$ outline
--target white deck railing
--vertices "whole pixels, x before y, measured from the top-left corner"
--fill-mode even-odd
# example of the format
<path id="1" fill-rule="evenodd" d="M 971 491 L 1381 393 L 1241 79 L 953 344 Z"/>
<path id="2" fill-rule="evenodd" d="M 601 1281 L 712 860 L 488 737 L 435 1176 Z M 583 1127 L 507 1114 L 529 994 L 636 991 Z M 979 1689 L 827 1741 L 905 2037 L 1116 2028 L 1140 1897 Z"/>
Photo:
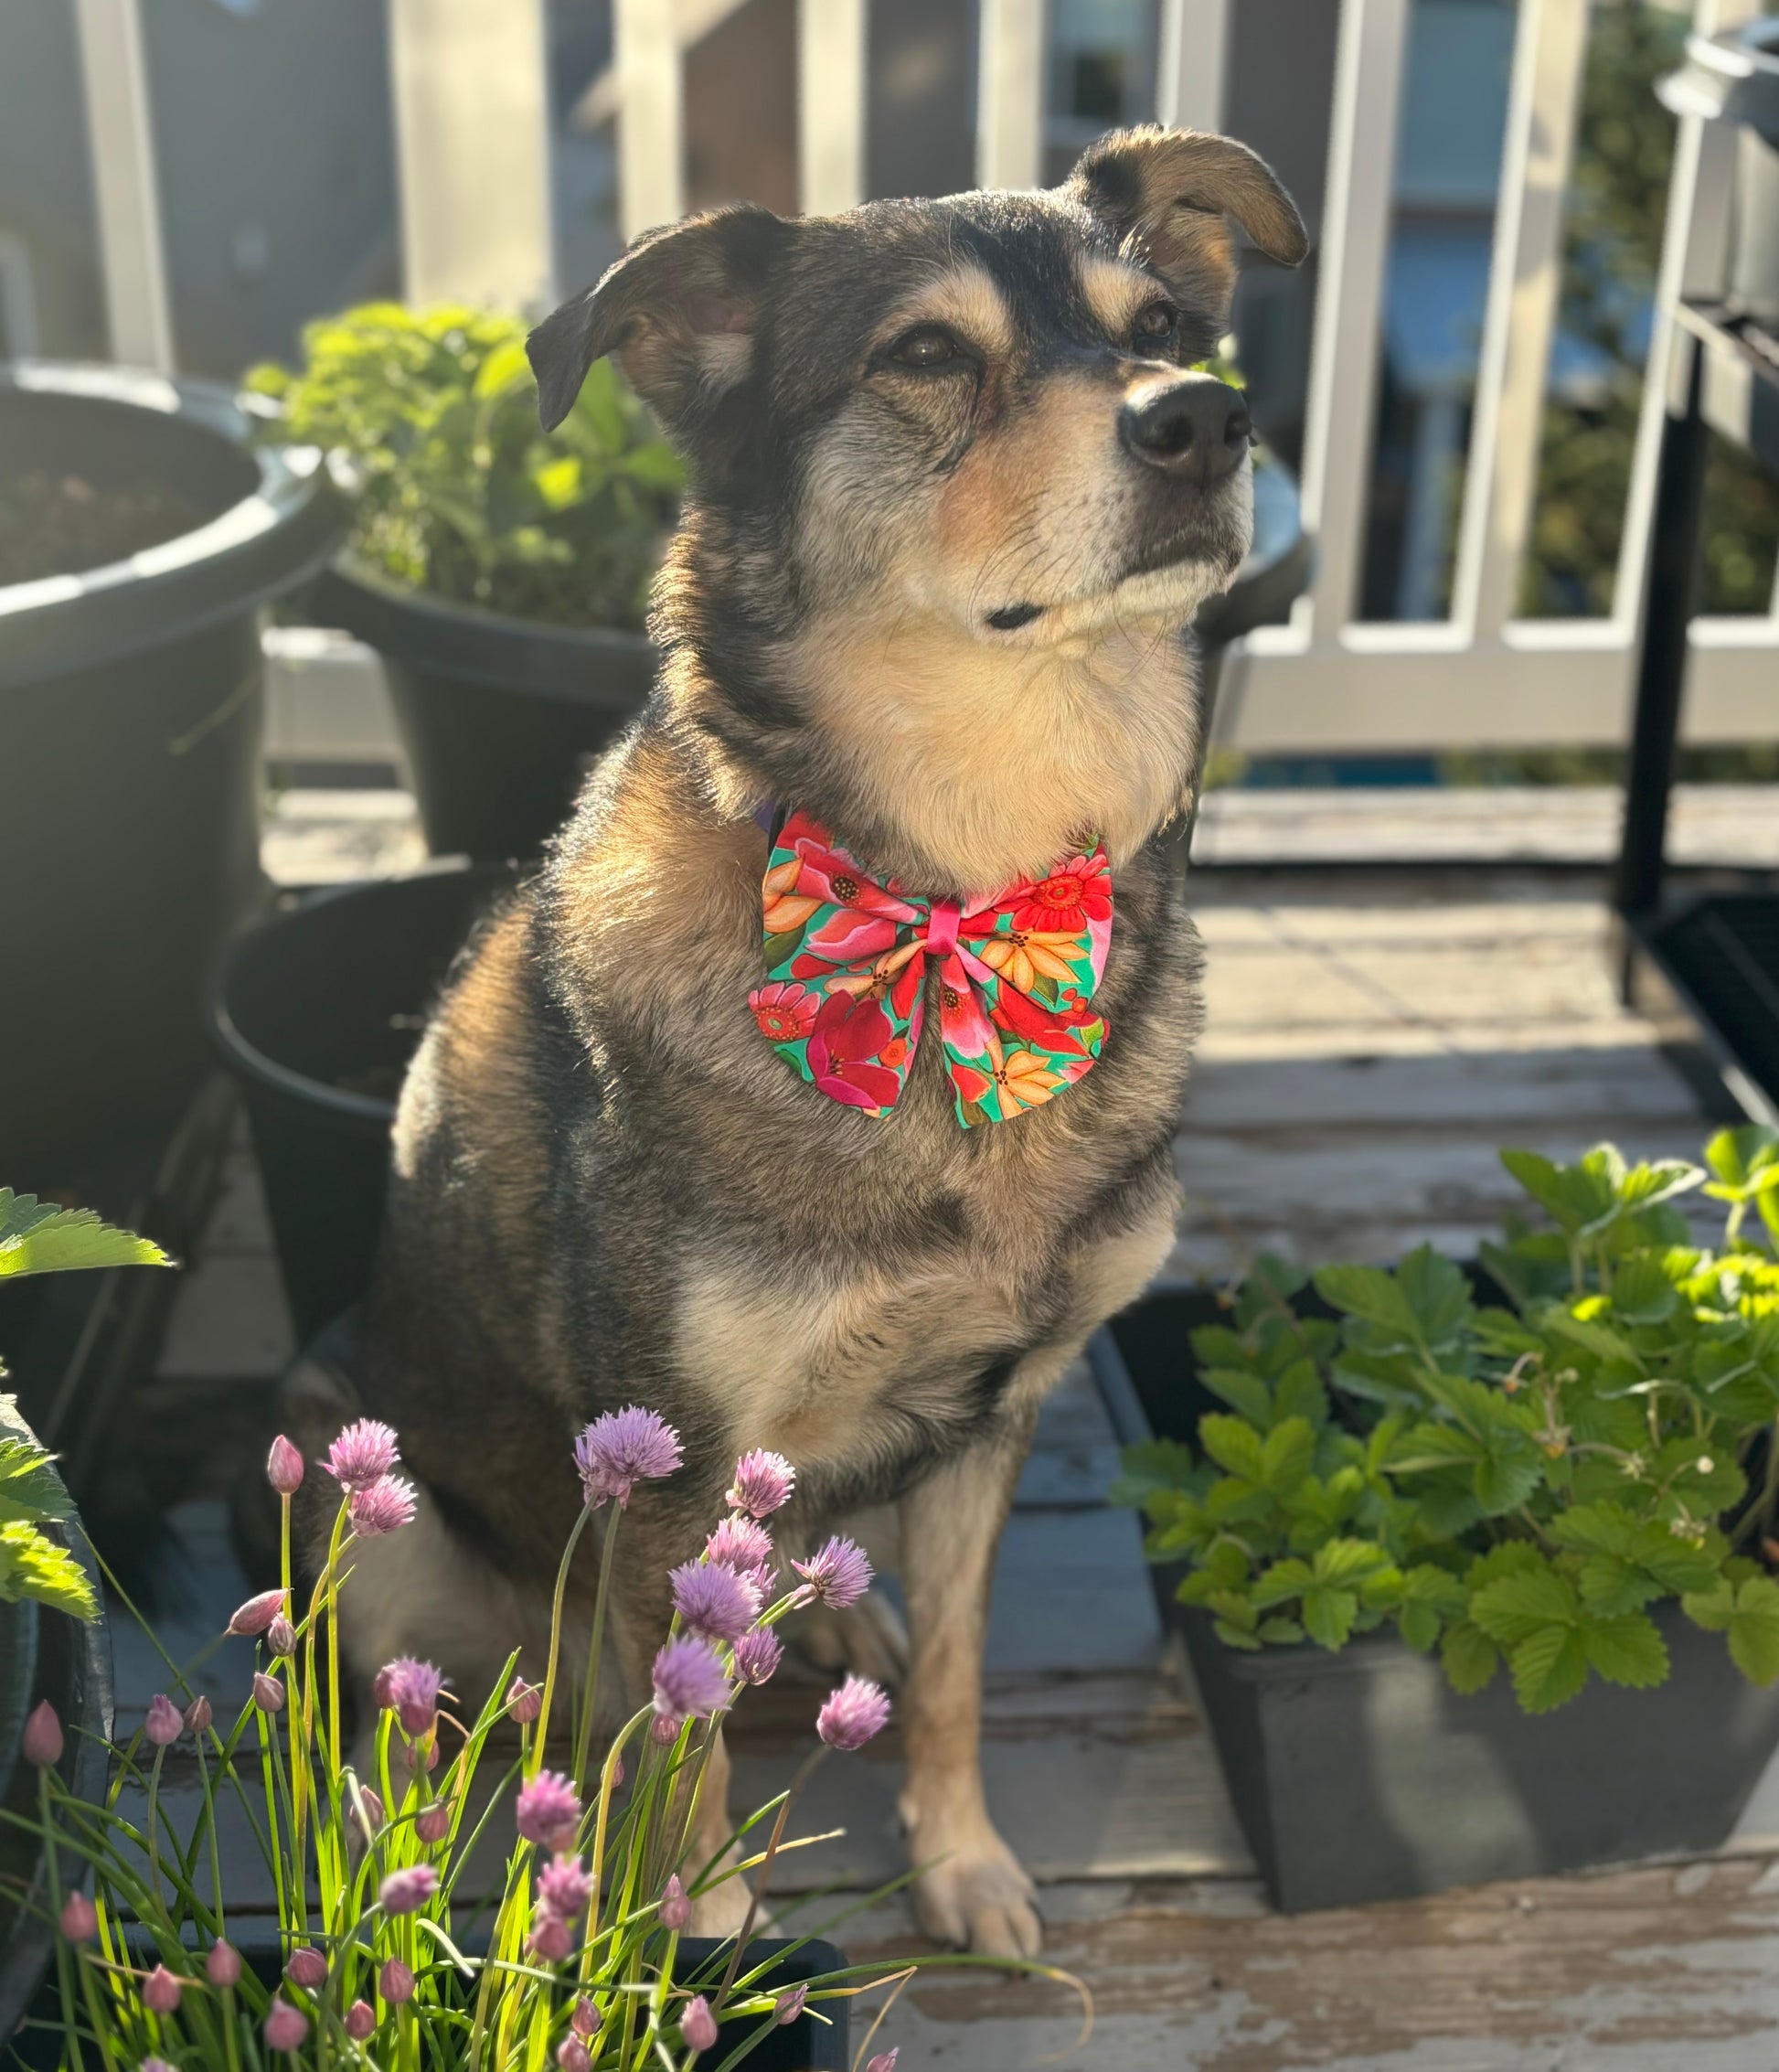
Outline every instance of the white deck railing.
<path id="1" fill-rule="evenodd" d="M 1371 470 L 1383 289 L 1392 227 L 1398 104 L 1403 89 L 1411 0 L 1342 0 L 1304 458 L 1304 503 L 1320 544 L 1316 578 L 1290 625 L 1257 632 L 1231 658 L 1221 736 L 1252 751 L 1401 749 L 1620 741 L 1625 730 L 1672 338 L 1658 317 L 1653 334 L 1613 614 L 1604 619 L 1520 621 L 1511 614 L 1532 510 L 1546 379 L 1559 299 L 1563 206 L 1587 44 L 1587 0 L 1520 0 L 1490 282 L 1450 615 L 1441 622 L 1368 623 L 1355 620 Z M 552 285 L 543 0 L 389 0 L 406 285 L 410 297 L 542 303 Z M 78 0 L 112 336 L 118 358 L 167 368 L 172 351 L 138 15 L 143 0 Z M 682 66 L 686 34 L 725 10 L 706 0 L 613 0 L 621 227 L 629 236 L 683 209 Z M 850 206 L 864 191 L 868 0 L 799 0 L 799 151 L 803 205 L 816 212 Z M 976 172 L 983 184 L 1030 187 L 1041 176 L 1045 48 L 1043 0 L 980 0 Z M 1779 734 L 1779 596 L 1770 616 L 1701 620 L 1695 625 L 1685 732 L 1697 742 Z M 1661 273 L 1661 291 L 1710 289 L 1720 279 L 1728 193 L 1728 141 L 1690 118 L 1680 124 Z M 1197 127 L 1218 127 L 1238 0 L 1161 0 L 1157 115 Z M 1759 0 L 1695 0 L 1695 24 L 1707 33 L 1757 14 Z"/>

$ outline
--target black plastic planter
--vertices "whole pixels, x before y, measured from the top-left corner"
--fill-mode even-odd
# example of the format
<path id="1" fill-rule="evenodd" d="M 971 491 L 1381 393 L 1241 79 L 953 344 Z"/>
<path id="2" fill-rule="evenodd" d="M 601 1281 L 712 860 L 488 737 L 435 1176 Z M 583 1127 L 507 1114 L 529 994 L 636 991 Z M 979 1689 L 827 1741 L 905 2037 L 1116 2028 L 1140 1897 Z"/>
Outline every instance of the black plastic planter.
<path id="1" fill-rule="evenodd" d="M 517 881 L 509 866 L 441 869 L 283 902 L 282 909 L 233 947 L 212 989 L 209 1015 L 212 1036 L 243 1089 L 283 1278 L 299 1339 L 304 1342 L 359 1298 L 368 1285 L 386 1191 L 389 1133 L 400 1081 L 439 986 L 478 918 Z"/>
<path id="2" fill-rule="evenodd" d="M 0 370 L 0 497 L 25 476 L 71 477 L 97 491 L 174 494 L 204 522 L 123 561 L 0 588 L 0 883 L 9 889 L 1 929 L 7 1005 L 0 1027 L 0 1169 L 8 1183 L 46 1194 L 79 1187 L 86 1161 L 121 1141 L 170 1129 L 205 1067 L 201 994 L 219 945 L 259 900 L 258 820 L 261 696 L 258 606 L 307 577 L 335 549 L 346 515 L 314 462 L 251 446 L 249 419 L 224 391 L 109 368 L 22 365 Z"/>
<path id="3" fill-rule="evenodd" d="M 654 680 L 656 657 L 644 635 L 613 629 L 554 627 L 465 607 L 383 582 L 344 561 L 326 573 L 313 593 L 312 612 L 379 650 L 429 847 L 434 855 L 463 855 L 481 861 L 535 858 L 568 816 L 588 764 L 643 707 Z"/>
<path id="4" fill-rule="evenodd" d="M 88 1625 L 27 1600 L 0 1604 L 0 1807 L 21 1818 L 37 1818 L 37 1773 L 21 1758 L 20 1737 L 27 1714 L 46 1698 L 53 1704 L 64 1726 L 65 1746 L 59 1770 L 65 1787 L 82 1799 L 98 1800 L 105 1789 L 112 1712 L 110 1634 L 105 1619 Z M 0 1822 L 0 2046 L 12 2035 L 43 1978 L 52 1948 L 47 1853 L 37 1840 L 7 1821 Z M 45 1528 L 80 1554 L 96 1590 L 100 1582 L 80 1528 Z M 0 1395 L 0 1435 L 24 1433 L 8 1399 Z M 60 1866 L 65 1882 L 78 1874 L 75 1860 L 64 1853 Z"/>
<path id="5" fill-rule="evenodd" d="M 1179 1569 L 1152 1569 L 1163 1618 L 1182 1635 L 1235 1809 L 1273 1904 L 1287 1913 L 1422 1895 L 1460 1885 L 1718 1847 L 1732 1830 L 1779 1741 L 1779 1690 L 1751 1686 L 1731 1664 L 1721 1636 L 1697 1629 L 1672 1603 L 1654 1607 L 1673 1662 L 1669 1681 L 1655 1690 L 1631 1691 L 1593 1681 L 1571 1704 L 1536 1718 L 1520 1713 L 1505 1674 L 1473 1697 L 1453 1693 L 1439 1664 L 1380 1633 L 1330 1654 L 1309 1645 L 1246 1654 L 1223 1646 L 1205 1615 L 1173 1601 Z M 1212 1290 L 1172 1287 L 1144 1300 L 1097 1335 L 1089 1352 L 1120 1441 L 1192 1437 L 1203 1411 L 1221 1406 L 1196 1381 L 1188 1331 L 1221 1315 Z"/>

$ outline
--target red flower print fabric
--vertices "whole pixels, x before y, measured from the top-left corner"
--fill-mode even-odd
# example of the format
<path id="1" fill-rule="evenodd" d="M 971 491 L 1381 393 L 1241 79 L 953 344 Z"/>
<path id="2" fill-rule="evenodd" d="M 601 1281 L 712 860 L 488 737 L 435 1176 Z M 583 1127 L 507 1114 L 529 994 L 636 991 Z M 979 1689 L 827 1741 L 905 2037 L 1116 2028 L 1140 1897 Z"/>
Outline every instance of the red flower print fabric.
<path id="1" fill-rule="evenodd" d="M 788 818 L 775 839 L 764 881 L 762 913 L 768 980 L 748 997 L 761 1032 L 811 1085 L 837 1101 L 879 1117 L 896 1105 L 921 1034 L 928 966 L 937 964 L 942 1041 L 961 1126 L 1006 1120 L 1049 1101 L 1091 1069 L 1102 1050 L 1107 1024 L 1089 1005 L 1103 976 L 1113 921 L 1112 876 L 1103 849 L 1061 860 L 1041 880 L 1022 879 L 990 900 L 928 901 L 877 880 L 814 821 L 798 812 Z"/>

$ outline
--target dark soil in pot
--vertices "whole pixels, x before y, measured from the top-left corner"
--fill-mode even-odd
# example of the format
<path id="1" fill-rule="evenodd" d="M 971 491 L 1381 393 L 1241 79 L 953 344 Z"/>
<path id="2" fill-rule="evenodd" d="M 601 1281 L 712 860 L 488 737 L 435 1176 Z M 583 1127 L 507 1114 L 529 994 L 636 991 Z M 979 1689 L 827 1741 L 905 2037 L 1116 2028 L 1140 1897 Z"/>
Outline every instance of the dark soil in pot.
<path id="1" fill-rule="evenodd" d="M 81 475 L 37 469 L 0 479 L 0 585 L 32 582 L 64 573 L 79 573 L 151 548 L 195 529 L 218 514 L 207 505 L 171 487 L 151 482 L 111 486 L 96 486 Z"/>
<path id="2" fill-rule="evenodd" d="M 319 474 L 253 447 L 250 421 L 225 392 L 103 368 L 0 368 L 0 452 L 12 480 L 48 484 L 26 516 L 42 521 L 41 537 L 10 545 L 0 596 L 0 879 L 16 889 L 3 927 L 7 1012 L 0 1020 L 0 1084 L 29 1092 L 0 1105 L 0 1170 L 8 1183 L 43 1194 L 83 1196 L 88 1168 L 122 1143 L 168 1134 L 207 1066 L 200 1004 L 217 949 L 262 897 L 258 855 L 261 671 L 257 613 L 261 603 L 302 580 L 332 550 L 346 515 Z M 21 558 L 59 565 L 15 581 Z"/>
<path id="3" fill-rule="evenodd" d="M 1367 1635 L 1334 1654 L 1306 1644 L 1247 1654 L 1224 1646 L 1206 1615 L 1174 1600 L 1184 1564 L 1150 1568 L 1163 1620 L 1182 1636 L 1236 1811 L 1274 1906 L 1290 1912 L 1411 1896 L 1497 1879 L 1539 1875 L 1664 1853 L 1709 1852 L 1728 1838 L 1779 1742 L 1779 1687 L 1759 1690 L 1734 1670 L 1720 1635 L 1701 1631 L 1671 1602 L 1652 1608 L 1673 1661 L 1669 1681 L 1652 1690 L 1628 1690 L 1595 1681 L 1569 1704 L 1537 1717 L 1521 1713 L 1504 1672 L 1479 1694 L 1458 1696 L 1436 1660 L 1416 1654 L 1393 1635 Z M 1198 1382 L 1188 1332 L 1226 1318 L 1215 1288 L 1160 1288 L 1096 1334 L 1089 1356 L 1122 1444 L 1158 1436 L 1192 1440 L 1204 1412 L 1226 1407 Z M 1300 1315 L 1331 1314 L 1307 1289 L 1293 1300 Z"/>
<path id="4" fill-rule="evenodd" d="M 244 1093 L 283 1278 L 299 1339 L 305 1341 L 362 1295 L 368 1282 L 386 1190 L 389 1134 L 401 1080 L 438 989 L 477 921 L 517 881 L 504 864 L 444 869 L 282 902 L 279 912 L 234 947 L 215 983 L 208 1013 L 212 1036 Z"/>

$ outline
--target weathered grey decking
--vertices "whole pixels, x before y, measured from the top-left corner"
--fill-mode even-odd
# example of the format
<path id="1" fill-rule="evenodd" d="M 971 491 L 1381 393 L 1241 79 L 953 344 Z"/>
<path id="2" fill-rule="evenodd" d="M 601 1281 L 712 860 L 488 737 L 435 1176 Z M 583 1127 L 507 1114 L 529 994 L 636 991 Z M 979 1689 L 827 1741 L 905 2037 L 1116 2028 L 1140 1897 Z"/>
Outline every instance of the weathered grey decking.
<path id="1" fill-rule="evenodd" d="M 1188 1687 L 1161 1644 L 1132 1520 L 1098 1501 L 1115 1458 L 1109 1426 L 1081 1375 L 1049 1406 L 997 1573 L 989 1661 L 987 1776 L 996 1818 L 1042 1884 L 1052 1959 L 1087 1981 L 1098 2006 L 1092 2041 L 1071 2061 L 1105 2072 L 1277 2072 L 1311 2065 L 1349 2072 L 1769 2072 L 1779 2064 L 1779 1779 L 1769 1779 L 1726 1860 L 1479 1890 L 1436 1900 L 1286 1920 L 1265 1911 Z M 1322 870 L 1199 876 L 1194 903 L 1209 954 L 1209 1023 L 1178 1141 L 1187 1206 L 1174 1270 L 1230 1273 L 1262 1248 L 1388 1258 L 1424 1236 L 1467 1249 L 1507 1199 L 1494 1147 L 1510 1141 L 1565 1152 L 1611 1134 L 1634 1154 L 1696 1151 L 1705 1126 L 1687 1083 L 1611 994 L 1597 886 L 1585 877 L 1510 869 L 1392 879 Z M 156 1395 L 172 1420 L 208 1404 L 218 1420 L 277 1372 L 290 1341 L 251 1172 L 244 1158 L 176 1313 Z M 1060 1988 L 935 1974 L 906 1990 L 873 2046 L 901 2044 L 900 2071 L 1007 2072 L 1055 2060 L 1078 2030 L 1071 1996 Z M 899 1757 L 893 1730 L 865 1755 L 825 1767 L 805 1807 L 804 1832 L 844 1824 L 847 1838 L 786 1860 L 784 1889 L 866 1892 L 901 1867 L 892 1821 Z M 293 794 L 267 851 L 283 876 L 320 879 L 410 861 L 416 846 L 399 806 L 359 803 L 352 813 Z M 805 1741 L 817 1686 L 784 1678 L 745 1700 L 734 1726 L 740 1798 L 776 1789 Z M 186 1639 L 194 1652 L 240 1595 L 215 1504 L 185 1513 L 200 1565 Z M 856 1956 L 915 1948 L 900 1901 L 872 1905 L 844 1929 Z M 1349 808 L 1310 802 L 1323 845 L 1359 839 Z M 153 1658 L 133 1648 L 119 1662 L 127 1704 L 154 1688 Z M 1779 814 L 1742 800 L 1716 830 L 1779 829 Z M 1573 838 L 1596 855 L 1611 835 L 1603 822 Z M 1512 838 L 1549 849 L 1561 826 Z M 857 1900 L 813 1901 L 811 1919 Z"/>

